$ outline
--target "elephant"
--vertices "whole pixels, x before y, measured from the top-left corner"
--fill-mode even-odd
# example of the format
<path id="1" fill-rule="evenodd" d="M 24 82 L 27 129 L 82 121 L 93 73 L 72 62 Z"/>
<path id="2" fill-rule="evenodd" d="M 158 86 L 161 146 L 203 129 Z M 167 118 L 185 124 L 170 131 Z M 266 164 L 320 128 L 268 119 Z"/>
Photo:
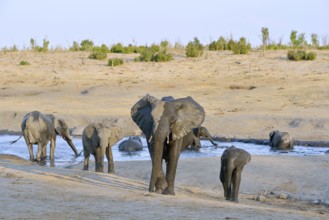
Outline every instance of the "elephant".
<path id="1" fill-rule="evenodd" d="M 184 136 L 183 141 L 183 148 L 186 149 L 195 150 L 199 150 L 201 146 L 200 139 L 200 137 L 204 137 L 210 141 L 214 146 L 218 146 L 217 145 L 213 140 L 213 138 L 206 127 L 200 126 L 201 127 L 193 128 L 188 134 Z"/>
<path id="2" fill-rule="evenodd" d="M 291 137 L 288 132 L 282 132 L 278 130 L 276 130 L 271 132 L 270 131 L 269 138 L 270 136 L 270 140 L 269 144 L 271 148 L 283 150 L 281 149 L 292 149 L 294 144 L 294 138 Z"/>
<path id="3" fill-rule="evenodd" d="M 198 127 L 203 123 L 205 116 L 205 112 L 202 106 L 195 101 L 194 101 L 192 97 L 181 98 L 170 101 L 161 100 L 148 94 L 147 94 L 134 104 L 131 109 L 131 117 L 145 135 L 152 163 L 152 169 L 149 187 L 149 192 L 157 192 L 166 195 L 175 195 L 174 185 L 178 161 L 183 145 L 183 139 L 193 128 Z M 162 164 L 163 158 L 166 162 L 166 176 L 165 176 L 167 185 L 165 189 L 163 189 L 164 177 L 164 173 L 162 169 Z"/>
<path id="4" fill-rule="evenodd" d="M 183 141 L 183 145 L 182 150 L 186 149 L 195 150 L 199 150 L 201 146 L 200 139 L 200 137 L 204 137 L 210 141 L 214 146 L 218 146 L 217 145 L 213 140 L 213 139 L 212 135 L 209 132 L 207 128 L 205 127 L 200 126 L 200 127 L 193 128 L 188 134 L 184 136 Z M 161 98 L 162 101 L 167 101 L 169 102 L 174 100 L 176 99 L 172 96 L 166 96 Z"/>
<path id="5" fill-rule="evenodd" d="M 104 123 L 89 123 L 84 129 L 82 135 L 82 140 L 84 155 L 84 165 L 83 170 L 88 170 L 89 166 L 89 158 L 91 153 L 95 159 L 95 172 L 104 172 L 104 155 L 106 155 L 108 162 L 108 173 L 115 173 L 114 168 L 113 156 L 111 147 L 116 143 L 123 138 L 123 133 L 121 127 L 115 126 L 109 126 Z"/>
<path id="6" fill-rule="evenodd" d="M 38 111 L 34 111 L 25 115 L 22 121 L 21 126 L 22 132 L 29 151 L 31 161 L 34 161 L 33 144 L 38 144 L 38 151 L 36 157 L 36 161 L 43 161 L 46 157 L 46 148 L 49 141 L 50 141 L 50 160 L 54 160 L 54 153 L 56 145 L 56 134 L 60 135 L 68 144 L 74 152 L 77 157 L 78 155 L 77 150 L 73 143 L 69 133 L 68 127 L 66 123 L 63 119 L 58 118 L 51 114 L 43 114 Z"/>
<path id="7" fill-rule="evenodd" d="M 119 151 L 128 152 L 130 152 L 139 151 L 143 149 L 143 145 L 141 140 L 140 137 L 136 136 L 130 136 L 128 139 L 121 142 L 118 147 Z"/>
<path id="8" fill-rule="evenodd" d="M 250 162 L 252 156 L 248 152 L 243 149 L 238 148 L 234 146 L 231 146 L 224 151 L 221 157 L 221 166 L 219 178 L 223 186 L 225 199 L 231 201 L 238 202 L 238 196 L 241 179 L 241 174 L 243 169 L 246 164 Z"/>

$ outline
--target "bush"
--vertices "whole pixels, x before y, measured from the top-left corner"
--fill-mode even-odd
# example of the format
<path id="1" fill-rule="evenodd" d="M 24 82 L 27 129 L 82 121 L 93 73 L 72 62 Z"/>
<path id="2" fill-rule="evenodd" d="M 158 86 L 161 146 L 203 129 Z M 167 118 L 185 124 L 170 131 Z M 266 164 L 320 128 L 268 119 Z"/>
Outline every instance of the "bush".
<path id="1" fill-rule="evenodd" d="M 232 48 L 233 54 L 246 54 L 251 50 L 251 46 L 248 42 L 247 44 L 246 38 L 242 37 L 241 37 L 239 41 L 234 43 L 233 45 L 232 43 Z"/>
<path id="2" fill-rule="evenodd" d="M 300 60 L 315 60 L 316 58 L 316 53 L 314 52 L 310 52 L 308 53 L 304 51 L 298 50 L 299 51 L 291 50 L 289 52 L 288 50 L 287 56 L 289 60 L 299 61 Z"/>
<path id="3" fill-rule="evenodd" d="M 139 47 L 140 52 L 140 56 L 136 58 L 135 57 L 135 61 L 154 62 L 164 62 L 172 60 L 173 58 L 172 54 L 168 54 L 166 50 L 166 46 L 165 43 L 162 43 L 162 49 L 160 49 L 160 46 L 154 44 L 150 46 L 152 47 Z"/>
<path id="4" fill-rule="evenodd" d="M 125 49 L 123 45 L 120 43 L 116 43 L 118 44 L 113 45 L 110 50 L 112 53 L 124 53 Z"/>
<path id="5" fill-rule="evenodd" d="M 20 65 L 29 65 L 31 64 L 27 61 L 22 61 L 21 60 Z"/>
<path id="6" fill-rule="evenodd" d="M 169 54 L 165 51 L 167 50 L 163 50 L 153 55 L 151 60 L 157 62 L 164 62 L 171 61 L 173 58 L 172 54 Z"/>
<path id="7" fill-rule="evenodd" d="M 80 50 L 83 51 L 92 51 L 93 47 L 94 47 L 94 43 L 91 41 L 87 39 L 85 40 L 83 40 L 80 44 Z"/>
<path id="8" fill-rule="evenodd" d="M 109 59 L 108 64 L 110 66 L 116 66 L 124 64 L 123 63 L 123 59 L 119 58 L 115 58 L 113 59 Z"/>
<path id="9" fill-rule="evenodd" d="M 229 49 L 227 47 L 227 43 L 224 37 L 221 36 L 217 41 L 213 41 L 209 46 L 209 50 L 213 51 L 216 50 L 225 50 Z"/>
<path id="10" fill-rule="evenodd" d="M 185 49 L 186 56 L 189 57 L 198 57 L 202 55 L 203 54 L 204 46 L 199 42 L 198 38 L 195 37 L 193 41 L 190 41 L 187 45 Z"/>
<path id="11" fill-rule="evenodd" d="M 106 59 L 107 55 L 107 53 L 99 52 L 98 51 L 91 53 L 89 56 L 90 60 L 91 59 L 103 60 Z"/>
<path id="12" fill-rule="evenodd" d="M 79 46 L 78 42 L 74 41 L 72 47 L 69 48 L 70 51 L 79 51 L 80 50 L 80 46 Z"/>

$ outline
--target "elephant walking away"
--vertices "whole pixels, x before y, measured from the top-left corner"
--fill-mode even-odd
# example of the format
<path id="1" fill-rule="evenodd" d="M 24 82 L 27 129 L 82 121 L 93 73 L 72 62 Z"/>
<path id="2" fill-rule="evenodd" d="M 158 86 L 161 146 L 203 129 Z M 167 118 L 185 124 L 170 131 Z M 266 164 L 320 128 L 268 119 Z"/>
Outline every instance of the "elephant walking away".
<path id="1" fill-rule="evenodd" d="M 88 170 L 89 166 L 89 158 L 91 153 L 95 159 L 95 172 L 104 172 L 104 155 L 106 155 L 108 162 L 108 173 L 114 173 L 114 166 L 112 150 L 112 146 L 116 143 L 123 138 L 123 133 L 121 127 L 115 126 L 109 126 L 103 123 L 91 123 L 85 127 L 82 134 L 82 141 L 84 152 L 84 165 L 83 170 Z"/>
<path id="2" fill-rule="evenodd" d="M 31 161 L 34 161 L 33 144 L 38 144 L 38 149 L 36 157 L 36 161 L 43 161 L 46 157 L 46 148 L 49 141 L 50 141 L 50 160 L 54 160 L 54 155 L 56 144 L 56 134 L 60 135 L 68 144 L 71 147 L 77 157 L 78 153 L 77 150 L 73 143 L 69 133 L 68 127 L 64 120 L 58 118 L 51 114 L 43 114 L 38 111 L 34 111 L 25 115 L 22 121 L 21 126 L 23 135 L 29 151 Z"/>
<path id="3" fill-rule="evenodd" d="M 204 108 L 190 97 L 176 99 L 168 101 L 159 99 L 147 94 L 134 104 L 131 109 L 131 116 L 133 120 L 139 127 L 145 135 L 152 162 L 152 170 L 149 188 L 150 193 L 155 191 L 164 194 L 175 195 L 174 189 L 174 185 L 178 161 L 183 145 L 183 139 L 193 128 L 198 127 L 203 123 L 205 115 Z M 162 169 L 162 164 L 163 158 L 166 162 L 166 176 Z M 164 178 L 166 178 L 167 185 L 164 190 L 163 187 Z"/>
<path id="4" fill-rule="evenodd" d="M 250 162 L 252 156 L 248 152 L 242 149 L 232 146 L 224 151 L 221 157 L 221 159 L 220 180 L 223 186 L 225 199 L 231 201 L 238 202 L 238 196 L 241 179 L 241 174 L 243 169 L 246 164 Z"/>
<path id="5" fill-rule="evenodd" d="M 130 152 L 139 151 L 143 149 L 143 145 L 140 137 L 136 136 L 130 136 L 128 139 L 121 142 L 120 143 L 118 147 L 119 151 L 128 152 Z"/>
<path id="6" fill-rule="evenodd" d="M 288 132 L 282 132 L 278 130 L 277 130 L 270 132 L 269 136 L 270 138 L 270 142 L 269 144 L 271 148 L 282 150 L 283 149 L 292 149 L 294 144 L 294 138 L 291 137 Z"/>
<path id="7" fill-rule="evenodd" d="M 188 133 L 183 139 L 183 147 L 184 149 L 195 150 L 199 150 L 201 146 L 200 138 L 202 137 L 208 140 L 215 146 L 217 146 L 217 143 L 215 143 L 212 136 L 206 127 L 205 127 L 199 126 L 201 127 L 193 128 L 191 132 Z"/>

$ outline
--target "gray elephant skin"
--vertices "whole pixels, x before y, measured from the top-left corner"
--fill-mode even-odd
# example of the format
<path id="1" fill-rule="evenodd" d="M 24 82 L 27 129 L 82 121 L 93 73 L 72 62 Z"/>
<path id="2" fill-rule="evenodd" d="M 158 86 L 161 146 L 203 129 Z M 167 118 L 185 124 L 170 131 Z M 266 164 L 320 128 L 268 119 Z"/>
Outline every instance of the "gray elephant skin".
<path id="1" fill-rule="evenodd" d="M 95 172 L 104 172 L 104 155 L 106 155 L 108 162 L 108 173 L 114 173 L 114 166 L 112 150 L 112 146 L 116 143 L 123 138 L 123 135 L 121 127 L 115 126 L 110 126 L 103 123 L 89 123 L 84 129 L 82 135 L 82 141 L 84 153 L 84 165 L 83 170 L 88 170 L 89 166 L 89 158 L 91 153 L 95 159 Z"/>
<path id="2" fill-rule="evenodd" d="M 183 139 L 183 143 L 184 149 L 195 150 L 199 150 L 201 146 L 200 138 L 202 137 L 208 140 L 215 146 L 217 146 L 217 144 L 213 141 L 213 137 L 212 136 L 206 127 L 200 126 L 201 127 L 193 128 Z"/>
<path id="3" fill-rule="evenodd" d="M 232 146 L 224 151 L 221 157 L 221 159 L 220 180 L 223 186 L 225 199 L 231 201 L 238 202 L 238 195 L 240 186 L 241 178 L 241 174 L 243 169 L 246 164 L 250 162 L 252 156 L 248 152 L 242 149 Z"/>
<path id="4" fill-rule="evenodd" d="M 68 144 L 74 152 L 77 157 L 78 153 L 75 147 L 70 136 L 69 132 L 68 127 L 64 120 L 57 118 L 51 114 L 43 114 L 38 111 L 34 111 L 25 115 L 22 121 L 21 126 L 23 135 L 29 151 L 31 161 L 34 161 L 33 144 L 38 144 L 38 149 L 36 157 L 36 161 L 43 161 L 46 157 L 46 148 L 49 141 L 50 141 L 50 160 L 54 160 L 54 155 L 56 144 L 56 134 L 60 135 Z"/>
<path id="5" fill-rule="evenodd" d="M 182 98 L 169 101 L 161 100 L 147 94 L 147 95 L 141 98 L 131 109 L 131 116 L 133 120 L 139 127 L 145 135 L 152 162 L 152 169 L 149 187 L 149 192 L 156 192 L 168 195 L 175 195 L 174 186 L 176 172 L 178 160 L 183 146 L 183 139 L 192 129 L 201 125 L 204 120 L 205 114 L 203 107 L 200 105 L 190 97 Z M 166 179 L 167 185 L 165 189 L 163 189 L 164 177 L 164 173 L 162 169 L 163 158 L 166 162 Z"/>
<path id="6" fill-rule="evenodd" d="M 143 149 L 143 145 L 140 137 L 136 136 L 130 136 L 128 139 L 121 142 L 120 141 L 119 148 L 118 146 L 119 151 L 126 152 L 132 152 L 139 151 Z"/>
<path id="7" fill-rule="evenodd" d="M 277 130 L 270 132 L 269 136 L 270 138 L 270 142 L 269 144 L 271 148 L 276 149 L 280 149 L 278 150 L 285 149 L 292 149 L 294 144 L 294 138 L 291 137 L 288 132 L 282 132 L 278 130 Z"/>

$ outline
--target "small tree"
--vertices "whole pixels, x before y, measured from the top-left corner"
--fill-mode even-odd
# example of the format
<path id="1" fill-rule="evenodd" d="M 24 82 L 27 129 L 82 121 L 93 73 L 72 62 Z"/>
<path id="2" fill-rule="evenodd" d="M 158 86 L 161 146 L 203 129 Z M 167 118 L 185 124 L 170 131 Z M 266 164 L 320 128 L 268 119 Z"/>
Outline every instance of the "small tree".
<path id="1" fill-rule="evenodd" d="M 269 32 L 268 28 L 262 27 L 261 31 L 262 33 L 262 41 L 263 53 L 263 57 L 265 54 L 265 49 L 268 43 L 269 37 Z"/>
<path id="2" fill-rule="evenodd" d="M 300 33 L 297 38 L 297 31 L 293 30 L 290 35 L 290 39 L 291 43 L 295 49 L 300 48 L 300 47 L 305 45 L 307 43 L 305 39 L 305 33 Z"/>
<path id="3" fill-rule="evenodd" d="M 311 39 L 313 48 L 317 48 L 319 46 L 319 42 L 318 35 L 314 33 L 311 34 Z"/>
<path id="4" fill-rule="evenodd" d="M 198 38 L 195 37 L 193 41 L 190 41 L 186 47 L 185 52 L 186 52 L 186 56 L 189 57 L 198 57 L 202 55 L 203 53 L 204 47 L 200 42 L 198 39 Z"/>
<path id="5" fill-rule="evenodd" d="M 34 50 L 35 48 L 35 41 L 32 37 L 30 40 L 31 50 Z"/>
<path id="6" fill-rule="evenodd" d="M 91 41 L 87 39 L 85 40 L 83 40 L 80 44 L 81 48 L 80 46 L 80 50 L 85 51 L 92 51 L 94 45 L 93 41 Z"/>
<path id="7" fill-rule="evenodd" d="M 47 52 L 49 48 L 48 49 L 49 45 L 49 41 L 45 39 L 43 39 L 43 46 L 42 50 L 43 52 Z"/>

